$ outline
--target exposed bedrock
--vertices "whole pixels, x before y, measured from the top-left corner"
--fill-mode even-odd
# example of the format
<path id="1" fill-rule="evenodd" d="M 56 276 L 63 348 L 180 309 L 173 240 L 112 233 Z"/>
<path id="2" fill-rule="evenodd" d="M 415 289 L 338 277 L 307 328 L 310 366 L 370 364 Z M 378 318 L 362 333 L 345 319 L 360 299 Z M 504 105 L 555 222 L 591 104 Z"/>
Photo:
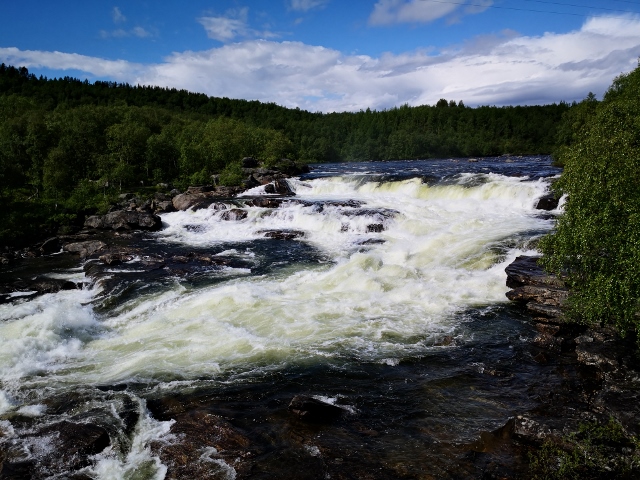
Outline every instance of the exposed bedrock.
<path id="1" fill-rule="evenodd" d="M 519 256 L 505 270 L 507 274 L 506 285 L 512 289 L 506 295 L 510 300 L 524 304 L 528 310 L 534 314 L 545 318 L 549 321 L 562 323 L 563 319 L 562 309 L 568 297 L 568 290 L 562 280 L 556 276 L 548 274 L 537 262 L 540 257 L 530 256 Z"/>

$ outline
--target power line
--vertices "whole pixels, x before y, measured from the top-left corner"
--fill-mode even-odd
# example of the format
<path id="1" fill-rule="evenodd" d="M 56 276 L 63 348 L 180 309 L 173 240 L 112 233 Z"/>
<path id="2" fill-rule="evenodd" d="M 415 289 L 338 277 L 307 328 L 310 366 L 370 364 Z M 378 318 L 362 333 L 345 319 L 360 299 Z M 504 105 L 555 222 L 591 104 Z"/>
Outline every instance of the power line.
<path id="1" fill-rule="evenodd" d="M 581 17 L 586 17 L 591 16 L 586 14 L 566 12 L 560 12 L 545 10 L 527 9 L 523 8 L 511 7 L 492 5 L 486 5 L 474 3 L 460 2 L 451 1 L 445 0 L 421 0 L 435 3 L 450 4 L 454 5 L 469 6 L 474 6 L 484 8 L 488 8 L 508 10 L 521 11 L 539 13 L 562 15 L 576 16 Z M 636 12 L 622 10 L 615 10 L 617 11 L 627 13 L 638 13 Z M 547 3 L 552 3 L 550 2 L 544 2 Z"/>
<path id="2" fill-rule="evenodd" d="M 524 0 L 524 1 L 540 3 L 556 5 L 567 6 L 581 8 L 587 8 L 592 9 L 609 11 L 627 13 L 634 13 L 627 10 L 614 9 L 603 7 L 594 7 L 586 5 L 581 5 L 573 4 L 558 2 L 542 0 Z M 628 3 L 634 3 L 632 2 L 625 2 Z"/>

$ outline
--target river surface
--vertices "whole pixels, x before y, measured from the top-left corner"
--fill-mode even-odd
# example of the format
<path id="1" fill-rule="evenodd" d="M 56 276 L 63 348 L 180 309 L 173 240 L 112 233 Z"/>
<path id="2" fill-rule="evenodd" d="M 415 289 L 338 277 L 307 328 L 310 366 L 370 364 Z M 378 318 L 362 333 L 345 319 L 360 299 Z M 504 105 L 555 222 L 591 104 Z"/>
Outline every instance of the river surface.
<path id="1" fill-rule="evenodd" d="M 204 270 L 189 278 L 140 276 L 126 288 L 105 293 L 98 284 L 0 305 L 0 430 L 29 460 L 52 456 L 52 440 L 30 433 L 66 418 L 83 419 L 107 427 L 112 444 L 81 467 L 86 479 L 164 478 L 173 471 L 157 447 L 183 441 L 171 429 L 176 421 L 170 414 L 154 415 L 150 406 L 171 397 L 216 415 L 245 437 L 252 460 L 227 456 L 219 449 L 203 445 L 196 461 L 207 465 L 209 478 L 475 478 L 487 466 L 467 452 L 483 452 L 477 445 L 482 433 L 498 429 L 513 415 L 536 408 L 537 388 L 549 388 L 555 380 L 531 358 L 530 344 L 535 332 L 526 315 L 507 301 L 504 269 L 517 255 L 535 253 L 535 240 L 552 228 L 555 213 L 536 211 L 537 200 L 549 191 L 549 179 L 560 173 L 548 157 L 502 157 L 474 160 L 458 159 L 315 165 L 311 173 L 288 181 L 300 202 L 285 203 L 278 208 L 241 207 L 247 217 L 229 221 L 215 208 L 161 215 L 166 228 L 144 239 L 158 248 L 195 251 L 235 259 L 227 267 Z M 299 393 L 342 407 L 345 415 L 333 423 L 307 426 L 287 411 L 288 402 Z M 80 280 L 85 277 L 82 265 L 50 271 L 51 276 Z M 134 426 L 126 428 L 122 413 L 133 405 L 139 414 Z M 265 238 L 265 231 L 297 232 L 294 239 Z M 131 274 L 134 262 L 113 268 L 112 275 Z M 246 197 L 265 195 L 262 186 L 245 193 Z"/>

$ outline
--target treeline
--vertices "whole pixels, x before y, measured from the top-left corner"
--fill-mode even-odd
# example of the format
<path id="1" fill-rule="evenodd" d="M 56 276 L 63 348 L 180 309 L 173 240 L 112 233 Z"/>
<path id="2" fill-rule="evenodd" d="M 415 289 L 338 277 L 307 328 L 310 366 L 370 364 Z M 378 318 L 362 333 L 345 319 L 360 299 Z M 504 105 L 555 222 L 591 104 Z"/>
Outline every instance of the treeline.
<path id="1" fill-rule="evenodd" d="M 0 70 L 0 196 L 6 207 L 0 210 L 0 245 L 23 243 L 63 226 L 81 222 L 84 215 L 106 209 L 114 195 L 125 189 L 168 183 L 181 187 L 191 184 L 210 183 L 212 175 L 218 175 L 222 184 L 237 185 L 243 181 L 240 159 L 251 155 L 267 166 L 274 165 L 282 158 L 312 162 L 374 160 L 540 153 L 548 153 L 553 150 L 561 118 L 571 107 L 564 103 L 543 106 L 467 108 L 460 102 L 441 100 L 434 106 L 401 107 L 383 111 L 366 111 L 323 114 L 285 108 L 271 103 L 210 97 L 181 90 L 106 82 L 91 83 L 71 78 L 49 79 L 30 74 L 27 69 L 1 65 Z"/>
<path id="2" fill-rule="evenodd" d="M 565 116 L 557 156 L 565 168 L 557 185 L 558 193 L 568 195 L 564 213 L 559 219 L 556 231 L 541 242 L 546 268 L 564 277 L 570 288 L 568 316 L 584 324 L 615 324 L 622 334 L 633 334 L 640 340 L 640 240 L 640 64 L 633 72 L 617 77 L 600 103 L 592 95 L 576 106 Z"/>

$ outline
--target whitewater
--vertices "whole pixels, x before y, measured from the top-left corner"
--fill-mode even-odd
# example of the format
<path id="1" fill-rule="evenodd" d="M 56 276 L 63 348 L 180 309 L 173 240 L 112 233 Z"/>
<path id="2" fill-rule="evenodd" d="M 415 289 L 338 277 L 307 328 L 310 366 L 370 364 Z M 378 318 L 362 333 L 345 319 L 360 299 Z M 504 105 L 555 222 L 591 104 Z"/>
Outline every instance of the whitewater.
<path id="1" fill-rule="evenodd" d="M 555 213 L 536 211 L 537 201 L 550 190 L 550 179 L 557 174 L 546 157 L 472 162 L 461 160 L 375 164 L 316 166 L 311 175 L 287 180 L 296 196 L 283 199 L 277 209 L 251 206 L 248 199 L 267 196 L 262 186 L 207 209 L 162 214 L 163 229 L 146 240 L 162 248 L 191 248 L 224 258 L 236 258 L 242 265 L 201 271 L 196 281 L 176 277 L 164 282 L 137 281 L 135 295 L 123 296 L 105 307 L 105 297 L 121 295 L 89 282 L 83 290 L 64 291 L 0 305 L 0 429 L 31 458 L 51 454 L 45 441 L 28 440 L 27 430 L 62 418 L 50 409 L 50 399 L 81 390 L 91 405 L 78 406 L 73 413 L 100 411 L 93 417 L 119 419 L 120 403 L 104 396 L 105 386 L 130 385 L 124 393 L 136 402 L 140 415 L 132 434 L 113 427 L 111 446 L 96 456 L 81 470 L 91 478 L 165 478 L 167 466 L 150 446 L 152 441 L 172 442 L 172 420 L 157 420 L 145 409 L 148 398 L 205 388 L 222 389 L 247 383 L 273 382 L 273 375 L 322 367 L 349 372 L 367 364 L 392 369 L 439 351 L 460 349 L 473 344 L 480 335 L 471 325 L 476 319 L 507 304 L 504 268 L 520 254 L 535 254 L 535 241 L 552 228 Z M 236 478 L 236 469 L 213 449 L 201 460 L 215 466 L 215 478 Z M 59 278 L 86 279 L 83 267 L 49 272 Z M 112 276 L 135 269 L 136 258 L 127 265 L 113 267 Z M 287 239 L 265 238 L 265 232 L 294 233 Z M 247 213 L 231 221 L 224 213 L 234 209 Z M 32 420 L 23 428 L 22 417 Z"/>

